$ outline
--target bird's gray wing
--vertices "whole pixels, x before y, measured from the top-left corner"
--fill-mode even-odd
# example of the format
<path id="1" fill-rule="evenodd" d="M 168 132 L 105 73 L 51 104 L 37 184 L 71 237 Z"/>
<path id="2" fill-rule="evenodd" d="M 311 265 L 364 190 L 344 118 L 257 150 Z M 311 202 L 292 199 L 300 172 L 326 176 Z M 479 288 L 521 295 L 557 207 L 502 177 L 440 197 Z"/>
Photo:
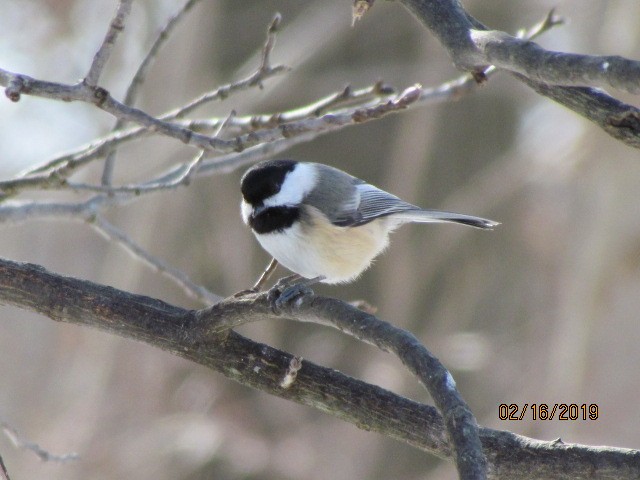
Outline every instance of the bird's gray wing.
<path id="1" fill-rule="evenodd" d="M 310 195 L 306 198 L 306 202 L 322 211 L 334 225 L 345 227 L 363 225 L 381 217 L 392 216 L 401 223 L 406 222 L 448 222 L 465 224 L 479 228 L 491 228 L 498 223 L 482 218 L 449 212 L 422 209 L 403 200 L 360 179 L 328 166 L 322 164 L 323 173 L 320 177 L 317 186 Z"/>
<path id="2" fill-rule="evenodd" d="M 358 178 L 329 166 L 319 164 L 315 167 L 322 172 L 318 177 L 316 186 L 305 199 L 305 203 L 320 210 L 334 225 L 344 227 L 355 226 L 365 224 L 379 217 L 400 211 L 417 208 L 382 190 L 370 185 Z"/>
<path id="3" fill-rule="evenodd" d="M 345 208 L 342 215 L 332 220 L 334 224 L 341 226 L 356 226 L 365 224 L 378 218 L 391 216 L 399 223 L 409 222 L 432 223 L 457 223 L 484 229 L 491 229 L 499 223 L 479 217 L 443 211 L 424 209 L 408 203 L 389 193 L 369 184 L 359 181 L 355 186 L 359 201 L 357 207 Z"/>
<path id="4" fill-rule="evenodd" d="M 330 218 L 333 224 L 340 226 L 356 226 L 365 224 L 381 217 L 402 212 L 416 211 L 420 211 L 419 207 L 410 204 L 389 193 L 375 187 L 356 178 L 353 178 L 352 189 L 352 194 L 343 198 L 348 200 L 340 204 L 339 208 L 334 211 Z"/>

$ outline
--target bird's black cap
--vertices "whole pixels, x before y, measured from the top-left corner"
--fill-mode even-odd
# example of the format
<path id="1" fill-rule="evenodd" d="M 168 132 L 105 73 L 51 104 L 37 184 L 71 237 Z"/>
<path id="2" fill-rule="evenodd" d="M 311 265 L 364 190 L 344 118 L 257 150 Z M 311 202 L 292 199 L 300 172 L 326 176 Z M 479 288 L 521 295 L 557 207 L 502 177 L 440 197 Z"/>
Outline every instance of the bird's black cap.
<path id="1" fill-rule="evenodd" d="M 241 180 L 241 190 L 244 200 L 248 203 L 255 206 L 261 205 L 266 199 L 278 193 L 282 185 L 287 174 L 293 170 L 298 162 L 291 160 L 279 159 L 281 160 L 271 160 L 257 164 L 248 170 L 243 176 Z"/>

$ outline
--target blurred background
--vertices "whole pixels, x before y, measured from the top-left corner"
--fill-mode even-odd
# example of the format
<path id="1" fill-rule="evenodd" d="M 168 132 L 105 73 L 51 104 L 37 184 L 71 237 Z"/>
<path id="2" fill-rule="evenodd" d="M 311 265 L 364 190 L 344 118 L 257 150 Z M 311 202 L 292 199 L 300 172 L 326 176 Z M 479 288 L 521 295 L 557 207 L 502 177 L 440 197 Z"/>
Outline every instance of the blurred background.
<path id="1" fill-rule="evenodd" d="M 287 151 L 286 157 L 322 162 L 344 169 L 419 205 L 484 216 L 503 222 L 491 233 L 452 225 L 408 226 L 394 234 L 391 247 L 357 283 L 342 287 L 318 287 L 315 292 L 348 300 L 363 299 L 378 307 L 378 316 L 412 332 L 451 370 L 462 393 L 482 425 L 548 440 L 640 448 L 640 414 L 632 407 L 640 392 L 640 348 L 640 168 L 639 155 L 571 112 L 538 95 L 507 75 L 499 74 L 476 92 L 454 103 L 426 106 L 328 135 Z M 202 367 L 148 346 L 76 326 L 62 325 L 30 313 L 3 306 L 0 339 L 0 418 L 54 454 L 79 452 L 81 459 L 64 465 L 39 462 L 31 452 L 18 450 L 0 435 L 0 452 L 13 478 L 91 479 L 381 479 L 456 478 L 451 464 L 375 433 L 365 432 L 315 410 L 248 389 Z M 352 29 L 349 0 L 219 0 L 201 2 L 176 30 L 150 74 L 138 105 L 154 115 L 175 107 L 207 90 L 249 74 L 256 67 L 269 20 L 279 11 L 284 19 L 272 60 L 292 66 L 292 72 L 267 81 L 264 90 L 251 91 L 200 111 L 199 116 L 277 112 L 307 104 L 350 85 L 361 88 L 381 79 L 401 90 L 417 82 L 431 87 L 460 76 L 437 41 L 398 2 L 380 2 Z M 108 219 L 153 253 L 215 292 L 225 296 L 251 286 L 269 259 L 239 219 L 239 172 L 197 180 L 189 187 L 151 196 L 108 213 Z M 84 76 L 115 9 L 116 0 L 4 0 L 0 22 L 0 67 L 39 78 L 70 83 Z M 78 221 L 32 222 L 1 226 L 0 255 L 191 308 L 202 307 L 175 285 Z M 634 0 L 539 0 L 524 2 L 466 0 L 469 11 L 488 26 L 510 32 L 536 24 L 553 7 L 569 21 L 537 40 L 548 49 L 640 58 L 640 3 Z M 0 100 L 0 175 L 4 179 L 108 132 L 115 120 L 92 107 L 25 97 L 18 104 Z M 395 358 L 325 327 L 308 324 L 262 322 L 239 329 L 245 335 L 425 403 L 431 399 Z M 177 7 L 173 0 L 137 0 L 101 83 L 119 99 L 158 30 Z M 151 138 L 121 148 L 115 182 L 138 182 L 194 153 L 171 139 Z M 597 421 L 532 421 L 530 410 L 522 421 L 500 421 L 499 404 L 598 404 Z M 99 163 L 75 178 L 89 183 L 99 181 Z M 611 92 L 628 102 L 638 99 Z M 38 193 L 33 198 L 62 198 Z"/>

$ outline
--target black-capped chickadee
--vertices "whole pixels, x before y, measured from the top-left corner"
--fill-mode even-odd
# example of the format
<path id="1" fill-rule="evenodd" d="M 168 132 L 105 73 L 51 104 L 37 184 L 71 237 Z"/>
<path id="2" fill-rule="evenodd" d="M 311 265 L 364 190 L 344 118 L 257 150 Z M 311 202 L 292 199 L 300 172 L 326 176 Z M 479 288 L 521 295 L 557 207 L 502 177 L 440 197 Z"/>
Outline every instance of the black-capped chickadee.
<path id="1" fill-rule="evenodd" d="M 393 195 L 335 168 L 326 165 L 288 160 L 272 160 L 256 164 L 243 175 L 241 182 L 242 201 L 241 210 L 243 221 L 250 226 L 262 247 L 286 268 L 304 278 L 330 284 L 351 282 L 371 265 L 373 259 L 387 247 L 389 234 L 402 224 L 412 222 L 451 222 L 489 230 L 496 226 L 497 222 L 473 216 L 434 210 L 426 210 L 405 202 Z"/>

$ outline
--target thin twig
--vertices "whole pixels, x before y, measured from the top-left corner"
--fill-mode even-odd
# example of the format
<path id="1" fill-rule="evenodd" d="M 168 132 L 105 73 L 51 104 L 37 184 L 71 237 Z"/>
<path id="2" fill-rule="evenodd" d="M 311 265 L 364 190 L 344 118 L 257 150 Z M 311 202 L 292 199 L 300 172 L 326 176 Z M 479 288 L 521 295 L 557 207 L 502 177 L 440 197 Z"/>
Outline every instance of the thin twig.
<path id="1" fill-rule="evenodd" d="M 200 166 L 199 174 L 208 175 L 221 170 L 228 171 L 265 157 L 270 152 L 280 152 L 291 146 L 314 138 L 335 128 L 340 128 L 357 118 L 359 123 L 379 117 L 375 115 L 355 115 L 356 110 L 369 109 L 373 112 L 397 96 L 393 88 L 380 81 L 375 84 L 359 90 L 353 90 L 348 87 L 308 105 L 275 114 L 192 121 L 176 121 L 177 125 L 189 130 L 217 130 L 224 124 L 226 129 L 239 130 L 241 134 L 233 140 L 239 148 L 247 149 L 239 153 L 234 152 L 211 160 L 204 160 Z M 62 180 L 78 168 L 102 156 L 112 148 L 150 133 L 143 127 L 134 127 L 127 130 L 112 133 L 89 145 L 59 157 L 31 170 L 31 174 L 40 173 L 37 177 L 30 176 L 0 182 L 0 189 L 6 197 L 23 189 L 64 189 L 71 185 Z M 463 75 L 457 79 L 432 88 L 421 88 L 419 97 L 407 107 L 412 107 L 455 100 L 474 91 L 479 87 L 473 76 Z M 160 184 L 174 181 L 184 174 L 185 165 L 180 165 L 154 179 L 139 185 L 130 185 L 114 190 L 122 192 L 148 192 L 164 188 Z M 527 31 L 517 33 L 523 38 L 532 39 L 562 22 L 551 10 L 545 19 Z M 250 77 L 220 88 L 209 94 L 213 98 L 222 98 L 226 94 L 248 87 L 260 68 Z M 110 188 L 100 188 L 79 184 L 73 184 L 74 189 L 104 192 L 114 191 Z M 183 111 L 178 109 L 158 117 L 163 120 L 175 118 Z M 496 73 L 495 67 L 490 67 L 483 72 L 485 79 Z M 278 142 L 271 147 L 260 145 L 260 142 Z M 198 100 L 194 100 L 184 107 L 188 111 Z M 247 145 L 246 140 L 258 141 L 256 146 Z M 260 136 L 255 134 L 255 130 L 265 130 Z"/>
<path id="2" fill-rule="evenodd" d="M 229 84 L 222 86 L 191 101 L 184 106 L 170 111 L 157 118 L 161 121 L 171 121 L 179 118 L 208 102 L 216 100 L 223 100 L 233 93 L 239 92 L 261 84 L 266 79 L 289 70 L 288 68 L 282 65 L 270 66 L 269 61 L 271 51 L 275 44 L 275 37 L 276 29 L 272 27 L 279 24 L 279 17 L 275 16 L 269 28 L 267 37 L 258 69 L 247 77 Z M 76 152 L 59 157 L 31 169 L 22 175 L 28 175 L 45 172 L 56 173 L 63 176 L 67 176 L 80 166 L 102 156 L 118 146 L 123 142 L 132 140 L 149 133 L 146 126 L 132 128 L 124 132 L 117 131 L 103 138 L 97 145 L 95 141 L 89 146 L 84 148 L 87 153 Z M 188 123 L 173 123 L 184 128 L 190 128 Z M 3 74 L 8 75 L 10 73 L 0 70 L 0 82 Z M 130 106 L 130 102 L 125 99 L 124 106 Z M 122 124 L 126 123 L 124 119 L 117 117 Z M 224 120 L 220 120 L 217 123 L 218 127 Z M 20 81 L 16 83 L 21 86 Z"/>
<path id="3" fill-rule="evenodd" d="M 185 16 L 200 0 L 187 0 L 183 6 L 171 17 L 160 31 L 135 74 L 125 94 L 124 103 L 128 105 L 134 104 L 140 88 L 144 82 L 148 73 L 156 58 L 160 50 L 169 38 L 173 30 Z"/>
<path id="4" fill-rule="evenodd" d="M 107 185 L 95 185 L 65 181 L 64 184 L 71 189 L 75 191 L 86 191 L 100 193 L 105 193 L 111 195 L 129 193 L 138 196 L 144 193 L 148 193 L 174 189 L 180 186 L 189 184 L 205 158 L 205 151 L 200 151 L 191 161 L 180 165 L 178 171 L 178 176 L 169 180 L 160 182 L 156 181 L 141 184 L 120 186 L 116 187 Z"/>
<path id="5" fill-rule="evenodd" d="M 4 463 L 2 456 L 0 456 L 0 478 L 3 480 L 10 480 L 10 475 L 9 477 L 8 471 Z"/>
<path id="6" fill-rule="evenodd" d="M 171 120 L 182 118 L 196 109 L 209 102 L 217 100 L 225 100 L 231 93 L 252 87 L 257 86 L 262 89 L 264 80 L 272 76 L 288 71 L 289 67 L 282 65 L 271 66 L 270 61 L 271 53 L 275 45 L 277 31 L 281 21 L 281 16 L 277 13 L 272 20 L 267 30 L 267 37 L 264 45 L 262 49 L 260 65 L 256 71 L 244 79 L 235 82 L 206 93 L 183 106 L 160 117 L 165 120 Z"/>
<path id="7" fill-rule="evenodd" d="M 134 105 L 140 88 L 143 84 L 149 71 L 161 48 L 169 37 L 174 28 L 185 15 L 199 0 L 188 0 L 177 13 L 173 15 L 159 33 L 135 74 L 126 92 L 123 103 L 126 105 Z M 104 166 L 101 181 L 102 185 L 111 185 L 116 158 L 116 149 L 114 148 L 108 153 Z M 111 131 L 119 130 L 124 126 L 125 122 L 118 119 Z"/>
<path id="8" fill-rule="evenodd" d="M 112 195 L 126 193 L 131 193 L 138 196 L 144 193 L 149 193 L 164 190 L 174 189 L 180 186 L 186 186 L 190 184 L 192 180 L 196 175 L 206 156 L 204 151 L 200 151 L 192 161 L 179 165 L 173 176 L 133 185 L 127 185 L 116 187 L 108 185 L 93 185 L 62 180 L 61 184 L 75 191 L 87 191 L 105 193 Z M 232 110 L 226 120 L 221 123 L 215 134 L 217 136 L 223 132 L 229 122 L 236 115 L 235 110 Z"/>
<path id="9" fill-rule="evenodd" d="M 3 420 L 0 425 L 4 433 L 14 445 L 17 448 L 27 450 L 33 452 L 41 461 L 46 462 L 50 461 L 54 462 L 63 463 L 74 461 L 80 458 L 77 453 L 69 453 L 61 455 L 55 455 L 50 453 L 42 448 L 37 444 L 31 441 L 22 438 L 14 428 L 5 422 Z M 4 470 L 4 465 L 1 466 Z"/>
<path id="10" fill-rule="evenodd" d="M 223 297 L 218 296 L 202 286 L 197 284 L 190 279 L 187 274 L 176 268 L 171 266 L 163 260 L 153 255 L 148 252 L 134 241 L 125 233 L 106 220 L 101 215 L 97 215 L 89 221 L 93 227 L 109 239 L 116 242 L 135 257 L 141 260 L 145 263 L 166 276 L 175 283 L 182 287 L 185 292 L 190 296 L 207 304 L 214 304 L 220 301 Z"/>
<path id="11" fill-rule="evenodd" d="M 100 47 L 95 55 L 89 70 L 83 81 L 84 84 L 93 87 L 97 86 L 100 77 L 105 66 L 111 55 L 114 46 L 120 32 L 124 30 L 126 19 L 131 10 L 132 0 L 120 0 L 118 7 L 107 32 Z"/>

